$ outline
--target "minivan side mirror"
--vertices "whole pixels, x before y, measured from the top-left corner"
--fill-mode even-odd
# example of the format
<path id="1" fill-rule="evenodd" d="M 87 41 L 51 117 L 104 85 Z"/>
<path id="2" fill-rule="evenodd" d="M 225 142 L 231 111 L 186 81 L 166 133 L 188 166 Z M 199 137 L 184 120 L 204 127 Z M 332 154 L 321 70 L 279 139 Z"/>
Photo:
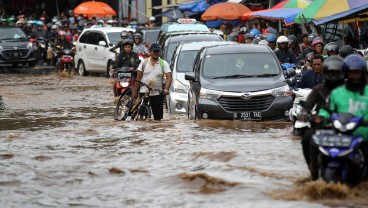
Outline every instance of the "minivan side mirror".
<path id="1" fill-rule="evenodd" d="M 104 41 L 100 41 L 99 40 L 98 45 L 103 46 L 107 46 L 107 43 Z"/>
<path id="2" fill-rule="evenodd" d="M 195 81 L 195 73 L 193 72 L 186 72 L 185 75 L 185 79 L 189 81 Z"/>

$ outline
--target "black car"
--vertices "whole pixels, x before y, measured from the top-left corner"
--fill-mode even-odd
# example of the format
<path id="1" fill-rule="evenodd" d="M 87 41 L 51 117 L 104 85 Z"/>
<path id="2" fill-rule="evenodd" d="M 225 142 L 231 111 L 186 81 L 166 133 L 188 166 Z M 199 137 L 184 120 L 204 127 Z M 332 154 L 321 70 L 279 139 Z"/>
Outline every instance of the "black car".
<path id="1" fill-rule="evenodd" d="M 279 61 L 269 47 L 264 45 L 246 44 L 240 44 L 238 45 L 225 45 L 206 47 L 201 49 L 197 54 L 193 66 L 195 72 L 186 72 L 185 79 L 190 81 L 188 100 L 188 117 L 191 119 L 202 119 L 211 118 L 215 119 L 258 120 L 288 121 L 288 115 L 293 103 L 293 98 L 285 93 L 290 89 L 286 83 Z"/>
<path id="2" fill-rule="evenodd" d="M 31 68 L 36 65 L 35 53 L 31 43 L 29 42 L 28 38 L 24 32 L 18 27 L 12 26 L 0 26 L 0 64 L 11 64 L 16 67 L 19 64 L 24 64 L 28 63 Z"/>
<path id="3" fill-rule="evenodd" d="M 163 34 L 162 38 L 159 40 L 158 44 L 160 44 L 162 50 L 161 54 L 161 58 L 165 60 L 170 63 L 173 54 L 176 47 L 179 43 L 195 42 L 202 41 L 223 41 L 223 40 L 220 36 L 216 34 L 211 32 L 191 31 L 182 31 L 180 32 L 174 32 Z"/>
<path id="4" fill-rule="evenodd" d="M 156 43 L 158 36 L 158 35 L 160 31 L 160 27 L 155 27 L 151 28 L 147 27 L 148 28 L 144 27 L 146 28 L 139 28 L 134 32 L 142 34 L 144 43 L 147 43 L 147 41 L 150 41 L 150 43 Z"/>

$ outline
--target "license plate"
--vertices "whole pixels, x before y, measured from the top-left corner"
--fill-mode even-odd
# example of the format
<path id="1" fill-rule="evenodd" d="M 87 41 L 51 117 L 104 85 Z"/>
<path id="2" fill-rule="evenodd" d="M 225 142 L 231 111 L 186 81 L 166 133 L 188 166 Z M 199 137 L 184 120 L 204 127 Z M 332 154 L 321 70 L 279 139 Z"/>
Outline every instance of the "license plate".
<path id="1" fill-rule="evenodd" d="M 326 147 L 350 147 L 352 140 L 352 138 L 350 137 L 345 136 L 341 135 L 342 136 L 336 135 L 325 135 L 320 141 L 320 145 Z"/>
<path id="2" fill-rule="evenodd" d="M 131 73 L 118 73 L 118 77 L 120 78 L 125 77 L 131 77 Z"/>
<path id="3" fill-rule="evenodd" d="M 234 113 L 233 115 L 235 120 L 247 120 L 251 121 L 252 120 L 260 120 L 262 119 L 261 112 L 243 112 L 239 113 Z"/>

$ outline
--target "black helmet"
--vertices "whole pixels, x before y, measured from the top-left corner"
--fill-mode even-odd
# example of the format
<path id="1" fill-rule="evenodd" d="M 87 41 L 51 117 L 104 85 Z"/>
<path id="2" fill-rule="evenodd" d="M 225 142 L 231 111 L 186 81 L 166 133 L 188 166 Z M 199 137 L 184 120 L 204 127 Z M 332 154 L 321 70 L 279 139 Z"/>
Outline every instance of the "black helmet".
<path id="1" fill-rule="evenodd" d="M 316 37 L 318 36 L 314 33 L 312 33 L 308 35 L 308 42 L 311 43 L 312 43 L 315 37 Z"/>
<path id="2" fill-rule="evenodd" d="M 129 38 L 129 33 L 128 32 L 124 30 L 125 31 L 122 31 L 120 35 L 122 39 L 125 39 Z"/>
<path id="3" fill-rule="evenodd" d="M 133 42 L 129 39 L 125 40 L 123 43 L 123 47 L 126 45 L 131 45 L 132 49 L 133 47 Z"/>
<path id="4" fill-rule="evenodd" d="M 329 42 L 331 43 L 326 44 L 325 49 L 326 50 L 328 55 L 330 55 L 331 52 L 335 52 L 337 55 L 339 52 L 339 48 L 337 44 L 338 43 L 333 42 Z"/>
<path id="5" fill-rule="evenodd" d="M 290 35 L 288 36 L 289 44 L 288 42 L 289 46 L 291 46 L 289 45 L 296 43 L 294 44 L 298 44 L 298 41 L 296 36 L 294 35 Z"/>
<path id="6" fill-rule="evenodd" d="M 363 74 L 367 74 L 367 64 L 366 62 L 360 55 L 356 54 L 350 54 L 352 55 L 348 55 L 344 60 L 343 64 L 343 68 L 345 71 L 354 70 L 358 70 L 363 72 Z"/>
<path id="7" fill-rule="evenodd" d="M 323 75 L 326 81 L 333 82 L 340 82 L 344 79 L 343 66 L 344 59 L 339 56 L 331 56 L 327 58 L 326 58 L 323 64 Z"/>
<path id="8" fill-rule="evenodd" d="M 341 47 L 339 52 L 340 56 L 344 58 L 351 54 L 353 54 L 353 48 L 349 45 L 345 45 Z"/>

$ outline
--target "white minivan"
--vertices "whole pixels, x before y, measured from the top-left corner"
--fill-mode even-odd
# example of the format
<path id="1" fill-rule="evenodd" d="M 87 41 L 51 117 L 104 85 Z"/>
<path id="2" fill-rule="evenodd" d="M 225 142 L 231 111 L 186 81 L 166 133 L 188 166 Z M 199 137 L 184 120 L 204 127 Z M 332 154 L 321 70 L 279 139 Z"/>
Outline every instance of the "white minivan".
<path id="1" fill-rule="evenodd" d="M 128 31 L 134 32 L 136 30 L 131 28 L 117 27 L 103 27 L 101 28 L 88 28 L 83 30 L 76 44 L 75 65 L 80 75 L 83 76 L 88 75 L 89 72 L 98 73 L 104 73 L 107 75 L 111 76 L 110 70 L 115 60 L 115 53 L 108 51 L 121 40 L 120 34 L 123 30 Z"/>

